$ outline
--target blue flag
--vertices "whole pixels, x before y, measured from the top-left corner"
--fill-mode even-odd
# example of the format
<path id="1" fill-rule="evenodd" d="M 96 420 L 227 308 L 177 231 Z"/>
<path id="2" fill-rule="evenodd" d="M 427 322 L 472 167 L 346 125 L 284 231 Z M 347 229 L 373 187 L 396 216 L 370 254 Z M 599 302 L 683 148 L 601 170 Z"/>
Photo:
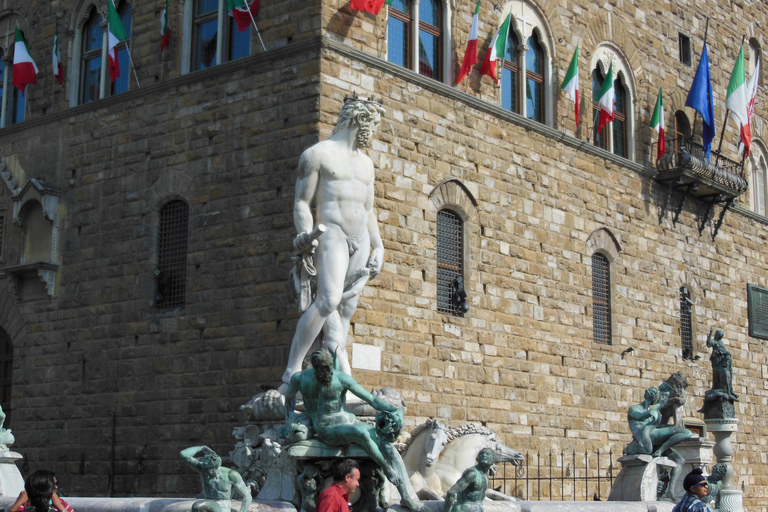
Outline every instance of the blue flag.
<path id="1" fill-rule="evenodd" d="M 693 82 L 691 89 L 686 100 L 685 105 L 690 107 L 697 111 L 702 116 L 703 126 L 703 132 L 702 139 L 707 161 L 709 162 L 710 158 L 712 141 L 715 135 L 715 122 L 713 101 L 712 98 L 712 86 L 710 76 L 708 53 L 705 38 L 701 57 Z"/>

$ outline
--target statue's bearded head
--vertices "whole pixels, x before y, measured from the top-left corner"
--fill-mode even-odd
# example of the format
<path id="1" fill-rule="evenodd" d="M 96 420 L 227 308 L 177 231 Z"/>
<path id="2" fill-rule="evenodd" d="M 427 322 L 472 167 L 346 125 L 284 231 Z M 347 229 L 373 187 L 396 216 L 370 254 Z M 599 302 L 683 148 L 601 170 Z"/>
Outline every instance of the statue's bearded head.
<path id="1" fill-rule="evenodd" d="M 381 104 L 371 99 L 352 97 L 354 98 L 346 98 L 344 105 L 340 111 L 336 126 L 333 131 L 332 134 L 347 128 L 357 128 L 356 145 L 359 148 L 367 147 L 372 139 L 374 132 L 378 126 L 385 111 Z"/>
<path id="2" fill-rule="evenodd" d="M 333 378 L 333 358 L 329 350 L 322 348 L 312 353 L 310 360 L 315 372 L 315 376 L 320 384 L 326 387 L 330 386 Z"/>
<path id="3" fill-rule="evenodd" d="M 207 453 L 203 458 L 201 462 L 202 468 L 204 472 L 212 476 L 216 474 L 221 466 L 221 458 L 216 454 Z"/>
<path id="4" fill-rule="evenodd" d="M 476 459 L 480 464 L 484 466 L 489 467 L 493 465 L 495 461 L 495 455 L 494 450 L 488 447 L 486 447 L 479 451 Z"/>

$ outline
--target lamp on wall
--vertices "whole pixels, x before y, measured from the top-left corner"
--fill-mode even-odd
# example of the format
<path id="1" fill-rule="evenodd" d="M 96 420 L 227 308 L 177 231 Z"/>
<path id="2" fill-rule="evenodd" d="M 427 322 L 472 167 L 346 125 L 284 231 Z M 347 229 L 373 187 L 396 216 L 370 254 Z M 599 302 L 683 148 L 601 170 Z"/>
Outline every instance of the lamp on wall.
<path id="1" fill-rule="evenodd" d="M 621 354 L 621 359 L 624 359 L 625 355 L 632 353 L 635 350 L 631 347 L 626 348 Z"/>

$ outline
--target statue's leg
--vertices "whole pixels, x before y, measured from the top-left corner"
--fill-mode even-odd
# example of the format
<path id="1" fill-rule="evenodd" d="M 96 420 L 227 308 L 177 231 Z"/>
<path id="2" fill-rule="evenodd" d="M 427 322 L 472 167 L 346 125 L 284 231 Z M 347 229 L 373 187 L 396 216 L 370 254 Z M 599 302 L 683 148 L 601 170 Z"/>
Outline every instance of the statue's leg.
<path id="1" fill-rule="evenodd" d="M 659 428 L 655 429 L 653 435 L 654 441 L 661 439 L 666 439 L 652 454 L 654 456 L 659 456 L 673 446 L 680 442 L 690 438 L 692 434 L 689 430 L 681 427 L 667 427 L 663 428 Z"/>
<path id="2" fill-rule="evenodd" d="M 325 321 L 337 308 L 342 297 L 344 278 L 346 272 L 349 256 L 345 236 L 339 227 L 331 225 L 322 236 L 314 256 L 314 261 L 317 272 L 317 291 L 315 300 L 304 313 L 298 323 L 292 343 L 287 366 L 283 378 L 284 383 L 279 390 L 284 393 L 292 375 L 301 371 L 304 358 L 315 339 L 323 328 Z"/>
<path id="3" fill-rule="evenodd" d="M 385 441 L 379 441 L 378 445 L 388 463 L 394 470 L 398 477 L 399 483 L 394 483 L 401 497 L 401 505 L 414 511 L 420 510 L 421 505 L 418 500 L 418 497 L 407 474 L 407 470 L 403 461 L 399 453 L 392 444 Z"/>
<path id="4" fill-rule="evenodd" d="M 669 474 L 670 478 L 666 494 L 669 497 L 674 498 L 674 489 L 676 489 L 677 480 L 681 477 L 681 471 L 686 460 L 675 450 L 670 448 L 661 453 L 670 459 L 675 463 L 675 467 L 670 470 Z"/>

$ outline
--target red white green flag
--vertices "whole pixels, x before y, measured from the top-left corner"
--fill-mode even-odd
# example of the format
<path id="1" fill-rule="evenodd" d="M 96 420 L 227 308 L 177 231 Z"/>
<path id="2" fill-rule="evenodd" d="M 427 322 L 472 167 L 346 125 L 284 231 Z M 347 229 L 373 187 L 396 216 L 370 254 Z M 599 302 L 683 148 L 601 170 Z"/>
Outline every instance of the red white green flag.
<path id="1" fill-rule="evenodd" d="M 459 83 L 470 73 L 472 66 L 478 62 L 477 36 L 478 30 L 478 22 L 481 0 L 478 0 L 474 14 L 467 47 L 458 78 L 457 84 Z"/>
<path id="2" fill-rule="evenodd" d="M 496 76 L 496 63 L 499 56 L 504 57 L 507 42 L 511 13 L 510 13 L 503 22 L 499 30 L 492 40 L 487 52 L 481 68 L 481 74 L 491 76 L 498 85 L 498 80 Z"/>
<path id="3" fill-rule="evenodd" d="M 37 84 L 36 76 L 38 69 L 29 53 L 18 25 L 15 33 L 15 42 L 13 64 L 13 86 L 20 90 L 24 96 L 27 84 Z"/>
<path id="4" fill-rule="evenodd" d="M 665 144 L 665 115 L 663 103 L 663 97 L 662 88 L 660 87 L 658 96 L 651 120 L 651 128 L 658 134 L 657 155 L 657 161 L 660 160 L 663 155 L 666 151 Z"/>
<path id="5" fill-rule="evenodd" d="M 578 81 L 579 75 L 578 65 L 579 53 L 579 48 L 577 46 L 563 81 L 561 88 L 569 97 L 574 102 L 575 108 L 575 114 L 576 126 L 579 126 L 579 85 Z"/>
<path id="6" fill-rule="evenodd" d="M 242 32 L 249 29 L 251 23 L 255 23 L 255 18 L 258 13 L 259 7 L 259 0 L 254 0 L 249 4 L 247 0 L 227 0 L 227 10 L 230 16 L 234 17 L 237 25 L 238 31 Z"/>
<path id="7" fill-rule="evenodd" d="M 161 53 L 169 43 L 171 35 L 171 30 L 169 24 L 168 4 L 168 0 L 166 0 L 164 9 L 161 13 L 161 33 L 162 37 L 161 48 Z"/>
<path id="8" fill-rule="evenodd" d="M 599 114 L 599 120 L 597 129 L 597 133 L 600 134 L 605 125 L 614 120 L 615 98 L 614 84 L 612 68 L 612 63 L 611 63 L 608 71 L 598 96 L 598 101 L 600 109 Z"/>
<path id="9" fill-rule="evenodd" d="M 60 85 L 63 83 L 63 67 L 60 56 L 58 41 L 59 20 L 57 16 L 56 23 L 56 30 L 54 38 L 53 46 L 52 65 L 54 75 L 57 79 Z"/>
<path id="10" fill-rule="evenodd" d="M 747 85 L 748 105 L 747 112 L 748 118 L 748 122 L 740 126 L 740 135 L 739 154 L 746 158 L 751 152 L 751 120 L 754 114 L 756 96 L 758 88 L 758 79 L 760 72 L 761 59 L 758 59 L 754 70 Z"/>
<path id="11" fill-rule="evenodd" d="M 114 48 L 122 41 L 128 38 L 122 22 L 112 0 L 108 0 L 108 44 L 109 68 L 111 81 L 114 82 L 120 75 L 119 63 L 117 57 L 117 50 Z"/>
<path id="12" fill-rule="evenodd" d="M 739 125 L 744 125 L 749 123 L 747 108 L 748 110 L 747 89 L 744 62 L 743 46 L 742 44 L 729 83 L 726 101 L 726 107 L 729 109 L 731 118 Z"/>
<path id="13" fill-rule="evenodd" d="M 364 11 L 369 12 L 375 15 L 378 15 L 384 5 L 392 5 L 394 0 L 350 0 L 350 9 L 353 10 Z"/>

